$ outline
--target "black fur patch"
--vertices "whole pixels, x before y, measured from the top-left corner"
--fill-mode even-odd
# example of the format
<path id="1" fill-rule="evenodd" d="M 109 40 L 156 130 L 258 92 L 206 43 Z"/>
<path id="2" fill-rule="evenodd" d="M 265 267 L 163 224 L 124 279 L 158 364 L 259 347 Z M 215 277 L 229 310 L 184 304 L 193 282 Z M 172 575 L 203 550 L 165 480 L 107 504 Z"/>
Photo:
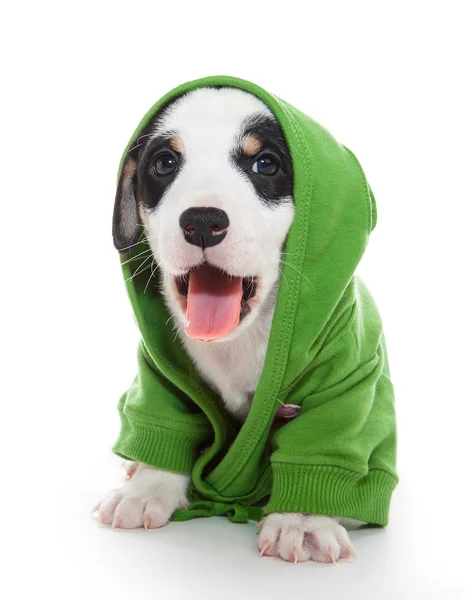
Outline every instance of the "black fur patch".
<path id="1" fill-rule="evenodd" d="M 293 173 L 291 156 L 280 125 L 273 118 L 260 114 L 249 117 L 243 124 L 241 133 L 237 140 L 237 144 L 231 155 L 232 164 L 246 175 L 251 182 L 257 194 L 266 204 L 271 206 L 279 204 L 283 199 L 293 195 Z M 258 157 L 269 153 L 279 161 L 279 170 L 273 175 L 266 175 L 254 172 L 252 168 Z M 242 146 L 242 141 L 246 135 L 252 135 L 261 142 L 261 150 L 254 156 L 245 155 Z"/>
<path id="2" fill-rule="evenodd" d="M 177 135 L 176 131 L 167 132 L 152 138 L 156 126 L 179 97 L 174 99 L 159 111 L 152 121 L 147 125 L 129 149 L 122 170 L 122 175 L 130 160 L 137 164 L 131 181 L 125 181 L 123 186 L 123 175 L 120 180 L 116 194 L 113 218 L 113 237 L 115 246 L 120 252 L 124 252 L 136 242 L 140 229 L 138 202 L 142 202 L 148 211 L 153 211 L 182 169 L 184 157 L 170 146 L 169 140 Z M 261 114 L 257 114 L 245 119 L 230 158 L 233 166 L 245 174 L 252 184 L 259 198 L 267 205 L 274 206 L 293 194 L 293 174 L 291 157 L 281 127 L 273 118 Z M 270 154 L 278 160 L 279 170 L 273 175 L 255 173 L 252 168 L 259 155 Z M 153 167 L 158 157 L 164 153 L 170 153 L 178 162 L 178 170 L 170 175 L 158 176 Z M 261 149 L 257 156 L 249 156 L 244 153 L 241 140 L 247 135 L 252 135 L 261 142 Z"/>
<path id="3" fill-rule="evenodd" d="M 134 152 L 133 158 L 137 161 L 137 169 L 134 181 L 135 195 L 138 201 L 142 201 L 149 210 L 155 208 L 180 171 L 182 164 L 182 156 L 172 148 L 169 143 L 170 138 L 177 136 L 177 131 L 164 132 L 161 136 L 151 137 L 166 113 L 180 98 L 175 98 L 161 109 L 144 129 L 128 153 L 128 157 Z M 157 176 L 153 169 L 157 157 L 166 151 L 177 158 L 179 166 L 178 171 L 172 175 Z"/>
<path id="4" fill-rule="evenodd" d="M 176 132 L 169 132 L 151 139 L 144 149 L 140 156 L 137 169 L 137 174 L 135 186 L 136 197 L 142 201 L 145 207 L 149 210 L 154 209 L 158 204 L 165 193 L 169 188 L 181 170 L 183 162 L 183 158 L 181 154 L 173 149 L 169 142 L 170 138 L 176 136 Z M 164 154 L 169 154 L 176 159 L 178 166 L 177 171 L 169 175 L 158 175 L 155 171 L 155 164 L 158 158 Z"/>
<path id="5" fill-rule="evenodd" d="M 177 175 L 182 165 L 182 156 L 170 146 L 169 139 L 175 136 L 176 132 L 165 133 L 161 136 L 151 137 L 157 125 L 171 105 L 169 102 L 144 129 L 128 150 L 123 166 L 116 194 L 113 216 L 113 238 L 115 247 L 121 252 L 125 252 L 136 242 L 139 235 L 140 224 L 138 204 L 141 200 L 148 210 L 154 209 Z M 177 158 L 179 166 L 178 171 L 172 175 L 157 176 L 153 169 L 154 162 L 159 155 L 165 152 L 169 153 Z M 123 182 L 125 169 L 130 161 L 134 161 L 137 165 L 132 178 L 132 182 Z"/>

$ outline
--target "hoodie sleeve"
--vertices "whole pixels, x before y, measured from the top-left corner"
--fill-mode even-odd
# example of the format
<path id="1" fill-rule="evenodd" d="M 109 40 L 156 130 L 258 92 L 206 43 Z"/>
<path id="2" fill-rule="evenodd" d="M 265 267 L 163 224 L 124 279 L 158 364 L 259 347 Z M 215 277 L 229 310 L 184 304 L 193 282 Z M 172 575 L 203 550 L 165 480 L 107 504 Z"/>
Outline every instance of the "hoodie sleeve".
<path id="1" fill-rule="evenodd" d="M 163 375 L 151 359 L 142 340 L 138 349 L 138 373 L 131 387 L 123 394 L 118 405 L 121 422 L 120 434 L 113 448 L 113 452 L 125 459 L 137 461 L 153 466 L 178 472 L 190 472 L 202 449 L 212 434 L 212 428 L 206 415 L 200 411 L 194 402 Z"/>
<path id="2" fill-rule="evenodd" d="M 273 450 L 271 459 L 273 476 L 272 493 L 264 514 L 275 512 L 299 512 L 334 515 L 382 525 L 387 524 L 391 494 L 398 480 L 395 472 L 396 450 L 396 432 L 393 388 L 390 379 L 383 332 L 379 315 L 368 291 L 360 281 L 354 284 L 354 298 L 346 323 L 328 336 L 328 342 L 320 349 L 307 372 L 285 402 L 299 403 L 302 407 L 297 417 L 277 430 L 272 438 Z"/>

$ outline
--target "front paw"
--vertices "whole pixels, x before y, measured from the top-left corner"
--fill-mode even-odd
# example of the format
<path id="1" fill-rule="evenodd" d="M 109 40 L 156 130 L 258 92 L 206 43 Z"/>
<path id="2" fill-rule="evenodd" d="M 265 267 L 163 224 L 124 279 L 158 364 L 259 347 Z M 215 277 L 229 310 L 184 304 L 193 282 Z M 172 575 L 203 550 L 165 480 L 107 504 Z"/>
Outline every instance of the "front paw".
<path id="1" fill-rule="evenodd" d="M 314 561 L 334 564 L 339 560 L 354 561 L 356 556 L 346 530 L 334 519 L 328 516 L 294 513 L 271 513 L 259 524 L 260 532 L 258 546 L 261 555 L 278 557 L 284 560 L 293 562 Z"/>
<path id="2" fill-rule="evenodd" d="M 139 463 L 134 461 L 124 460 L 121 466 L 124 471 L 125 471 L 126 477 L 127 479 L 131 479 L 135 473 L 139 464 Z"/>
<path id="3" fill-rule="evenodd" d="M 122 487 L 109 493 L 93 510 L 99 523 L 103 525 L 110 525 L 114 528 L 121 529 L 133 529 L 143 527 L 147 529 L 157 529 L 167 524 L 174 511 L 178 508 L 186 508 L 188 504 L 187 497 L 187 490 L 189 482 L 189 475 L 156 469 L 143 464 L 138 464 L 132 478 Z"/>

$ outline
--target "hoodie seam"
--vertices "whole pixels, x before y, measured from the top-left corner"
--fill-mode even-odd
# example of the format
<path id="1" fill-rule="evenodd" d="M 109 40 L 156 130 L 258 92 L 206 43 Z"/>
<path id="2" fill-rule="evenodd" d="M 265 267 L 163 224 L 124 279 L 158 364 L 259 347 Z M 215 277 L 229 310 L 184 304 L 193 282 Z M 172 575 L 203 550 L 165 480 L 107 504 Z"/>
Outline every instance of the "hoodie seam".
<path id="1" fill-rule="evenodd" d="M 308 186 L 306 189 L 304 205 L 301 210 L 304 218 L 299 221 L 298 244 L 298 248 L 302 257 L 305 244 L 305 238 L 302 233 L 308 226 L 308 211 L 311 195 L 313 188 L 313 170 L 309 154 L 302 135 L 293 116 L 287 109 L 278 97 L 272 96 L 287 118 L 293 133 L 298 142 L 304 158 L 306 168 L 305 171 L 311 175 L 312 187 Z M 293 324 L 295 320 L 295 308 L 298 296 L 300 273 L 297 272 L 292 296 L 288 303 L 291 307 L 288 323 L 281 328 L 278 344 L 281 346 L 285 332 L 289 340 Z M 276 394 L 276 400 L 278 400 L 280 381 L 281 383 L 283 378 L 284 366 L 287 362 L 288 355 L 284 361 L 282 356 L 279 360 L 279 365 L 277 369 L 273 369 L 272 382 L 268 389 L 272 392 Z M 244 456 L 248 454 L 251 447 L 255 447 L 262 432 L 252 435 L 239 453 L 236 460 L 242 460 Z M 231 474 L 227 473 L 217 481 L 217 488 L 226 487 L 231 481 Z M 274 402 L 270 402 L 271 411 L 268 417 L 272 416 L 274 409 Z M 289 354 L 289 347 L 286 352 Z M 278 362 L 277 357 L 274 363 Z M 244 468 L 241 466 L 240 471 Z"/>
<path id="2" fill-rule="evenodd" d="M 272 464 L 283 468 L 287 473 L 288 471 L 301 473 L 302 469 L 308 470 L 315 469 L 335 469 L 348 472 L 354 475 L 359 475 L 366 476 L 370 473 L 379 472 L 391 478 L 396 483 L 398 483 L 399 478 L 392 473 L 384 469 L 377 467 L 372 468 L 364 466 L 363 472 L 356 471 L 349 468 L 337 465 L 325 464 L 288 463 L 279 460 L 275 461 L 271 460 Z"/>
<path id="3" fill-rule="evenodd" d="M 174 425 L 186 425 L 186 421 L 171 419 L 159 416 L 156 416 L 157 422 L 153 422 L 153 416 L 145 412 L 139 410 L 135 411 L 124 407 L 118 410 L 126 416 L 131 418 L 132 421 L 139 423 L 145 426 L 151 426 L 156 428 L 161 427 L 161 428 L 170 429 L 167 425 L 162 424 L 162 422 Z M 177 429 L 173 431 L 182 435 L 190 435 L 198 433 L 210 433 L 213 429 L 206 426 L 202 426 L 201 424 L 196 424 L 192 431 L 184 431 Z M 144 417 L 143 421 L 140 417 Z"/>
<path id="4" fill-rule="evenodd" d="M 291 463 L 286 462 L 283 458 L 288 457 L 303 457 L 311 459 L 327 459 L 327 456 L 319 454 L 311 454 L 287 452 L 282 458 L 274 460 L 273 457 L 270 459 L 272 464 L 290 465 L 295 465 L 295 466 L 312 468 L 315 467 L 327 467 L 344 469 L 354 473 L 365 475 L 370 469 L 368 469 L 366 464 L 353 463 L 354 469 L 334 464 L 319 464 L 321 463 L 314 464 L 305 462 Z M 331 459 L 342 460 L 347 463 L 347 457 L 331 454 Z"/>

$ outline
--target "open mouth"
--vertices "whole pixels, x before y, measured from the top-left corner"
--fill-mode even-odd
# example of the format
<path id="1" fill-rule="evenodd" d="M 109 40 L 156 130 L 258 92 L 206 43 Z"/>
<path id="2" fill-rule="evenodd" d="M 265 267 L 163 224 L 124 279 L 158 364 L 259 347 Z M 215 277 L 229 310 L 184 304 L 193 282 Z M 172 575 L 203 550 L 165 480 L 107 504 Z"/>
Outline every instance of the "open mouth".
<path id="1" fill-rule="evenodd" d="M 190 270 L 187 274 L 173 278 L 180 298 L 182 308 L 186 311 L 187 323 L 185 331 L 189 338 L 210 341 L 223 338 L 236 329 L 238 325 L 252 310 L 250 300 L 256 295 L 257 287 L 257 278 L 253 276 L 243 277 L 232 276 L 221 270 L 207 263 L 203 264 Z"/>

